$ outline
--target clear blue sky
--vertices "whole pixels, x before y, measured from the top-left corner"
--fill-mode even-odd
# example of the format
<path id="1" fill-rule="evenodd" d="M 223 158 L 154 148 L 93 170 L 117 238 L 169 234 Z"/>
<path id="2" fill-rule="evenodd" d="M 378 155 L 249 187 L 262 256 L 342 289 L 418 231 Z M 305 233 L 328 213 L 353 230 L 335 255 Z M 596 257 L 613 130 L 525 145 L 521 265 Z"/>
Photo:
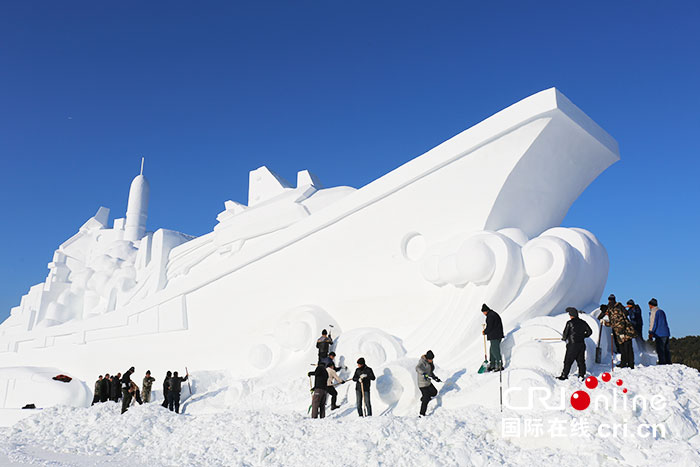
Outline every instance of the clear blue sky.
<path id="1" fill-rule="evenodd" d="M 129 184 L 139 167 L 139 154 L 146 155 L 146 173 L 152 186 L 148 229 L 163 227 L 198 235 L 211 231 L 226 199 L 246 202 L 248 171 L 265 164 L 291 180 L 300 169 L 312 169 L 325 184 L 360 187 L 507 106 L 537 91 L 556 86 L 619 141 L 622 159 L 596 180 L 573 206 L 563 225 L 587 228 L 596 234 L 607 249 L 612 263 L 606 291 L 644 303 L 654 295 L 668 314 L 673 335 L 700 334 L 699 271 L 700 193 L 700 3 L 641 1 L 587 2 L 352 2 L 330 1 L 183 2 L 7 1 L 0 3 L 0 297 L 0 321 L 31 286 L 44 280 L 54 250 L 102 205 L 123 217 Z"/>

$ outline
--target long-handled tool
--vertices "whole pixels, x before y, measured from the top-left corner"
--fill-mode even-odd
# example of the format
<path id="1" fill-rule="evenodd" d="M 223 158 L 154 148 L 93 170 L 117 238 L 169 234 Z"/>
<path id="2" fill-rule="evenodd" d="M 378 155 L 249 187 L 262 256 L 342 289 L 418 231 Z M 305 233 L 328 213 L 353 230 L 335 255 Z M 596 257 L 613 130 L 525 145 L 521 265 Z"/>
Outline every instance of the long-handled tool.
<path id="1" fill-rule="evenodd" d="M 363 418 L 364 417 L 368 416 L 367 415 L 365 403 L 364 386 L 364 381 L 361 377 L 360 379 L 361 390 L 362 398 L 361 396 Z"/>
<path id="2" fill-rule="evenodd" d="M 614 350 L 614 334 L 612 331 L 612 326 L 611 329 L 611 344 L 610 348 L 611 352 L 611 372 L 614 372 L 614 358 L 615 354 L 613 348 Z"/>
<path id="3" fill-rule="evenodd" d="M 500 401 L 500 411 L 503 412 L 503 394 L 502 375 L 503 369 L 502 366 L 499 370 L 499 381 Z"/>
<path id="4" fill-rule="evenodd" d="M 487 350 L 486 337 L 487 336 L 483 335 L 484 345 L 484 355 L 485 359 L 478 371 L 478 374 L 482 374 L 487 371 L 488 367 L 488 361 Z M 483 334 L 483 329 L 485 329 L 485 325 L 482 325 L 482 332 Z"/>
<path id="5" fill-rule="evenodd" d="M 596 348 L 595 359 L 595 363 L 600 364 L 601 362 L 602 351 L 601 347 L 602 329 L 603 326 L 601 321 L 599 324 L 599 336 Z"/>
<path id="6" fill-rule="evenodd" d="M 311 412 L 312 407 L 313 403 L 313 394 L 314 392 L 312 379 L 311 375 L 309 375 L 310 393 L 312 398 L 312 402 L 309 406 L 307 412 L 307 414 Z"/>
<path id="7" fill-rule="evenodd" d="M 186 369 L 186 375 L 188 378 L 188 386 L 190 394 L 190 397 L 192 394 L 191 385 L 189 379 L 189 375 L 187 367 L 185 367 Z"/>

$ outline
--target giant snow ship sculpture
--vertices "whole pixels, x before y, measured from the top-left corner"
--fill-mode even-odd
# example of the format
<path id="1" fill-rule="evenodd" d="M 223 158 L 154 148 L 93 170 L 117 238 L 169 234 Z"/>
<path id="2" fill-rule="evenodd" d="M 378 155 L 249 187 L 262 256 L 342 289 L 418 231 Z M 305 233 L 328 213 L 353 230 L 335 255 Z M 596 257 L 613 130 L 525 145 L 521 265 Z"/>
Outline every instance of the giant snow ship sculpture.
<path id="1" fill-rule="evenodd" d="M 350 360 L 362 354 L 387 381 L 377 387 L 384 404 L 399 409 L 414 401 L 416 393 L 410 362 L 431 347 L 444 368 L 478 367 L 481 358 L 481 302 L 501 312 L 506 329 L 517 330 L 537 318 L 562 313 L 565 306 L 594 307 L 601 296 L 608 274 L 608 255 L 593 234 L 582 229 L 559 227 L 572 203 L 599 174 L 619 158 L 617 142 L 555 89 L 548 89 L 516 103 L 358 190 L 348 187 L 324 188 L 309 171 L 298 172 L 295 187 L 264 166 L 250 173 L 248 205 L 227 200 L 212 232 L 196 238 L 165 229 L 146 231 L 149 185 L 142 173 L 131 184 L 125 218 L 110 219 L 110 211 L 102 207 L 56 250 L 45 282 L 31 287 L 0 328 L 0 409 L 24 406 L 36 376 L 62 372 L 88 382 L 106 370 L 132 366 L 158 374 L 185 361 L 194 370 L 227 370 L 233 378 L 263 378 L 273 372 L 277 380 L 303 375 L 315 358 L 314 341 L 321 329 L 333 324 L 338 353 Z M 43 402 L 54 403 L 87 404 L 90 390 L 84 388 Z M 506 359 L 517 341 L 511 334 L 504 343 Z"/>

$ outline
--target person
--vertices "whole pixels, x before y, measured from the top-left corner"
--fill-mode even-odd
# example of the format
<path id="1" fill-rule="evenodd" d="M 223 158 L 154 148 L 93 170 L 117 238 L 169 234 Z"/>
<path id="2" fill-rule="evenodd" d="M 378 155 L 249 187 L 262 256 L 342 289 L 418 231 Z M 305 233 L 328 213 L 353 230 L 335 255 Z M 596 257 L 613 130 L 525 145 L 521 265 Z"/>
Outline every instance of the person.
<path id="1" fill-rule="evenodd" d="M 621 303 L 616 303 L 614 307 L 608 309 L 609 320 L 602 323 L 606 326 L 611 327 L 614 336 L 621 356 L 620 364 L 616 365 L 620 368 L 634 368 L 634 352 L 632 343 L 632 339 L 637 335 L 635 330 L 632 324 L 627 317 L 627 313 L 624 307 Z"/>
<path id="2" fill-rule="evenodd" d="M 100 402 L 105 402 L 109 399 L 110 395 L 110 387 L 111 377 L 109 373 L 105 373 L 105 375 L 101 382 L 100 393 Z"/>
<path id="3" fill-rule="evenodd" d="M 317 340 L 316 346 L 318 350 L 318 358 L 319 362 L 320 362 L 327 358 L 329 353 L 330 347 L 333 343 L 332 337 L 331 337 L 326 329 L 322 329 L 321 337 Z"/>
<path id="4" fill-rule="evenodd" d="M 169 404 L 170 381 L 171 376 L 172 378 L 172 373 L 171 371 L 167 371 L 166 376 L 164 379 L 163 384 L 163 394 L 164 400 L 162 404 L 163 407 L 168 408 Z"/>
<path id="5" fill-rule="evenodd" d="M 121 379 L 122 399 L 122 407 L 121 412 L 122 414 L 126 412 L 131 402 L 132 396 L 133 394 L 131 390 L 131 375 L 134 373 L 135 369 L 133 366 L 126 371 Z"/>
<path id="6" fill-rule="evenodd" d="M 358 368 L 356 369 L 352 379 L 356 382 L 356 401 L 358 412 L 361 417 L 363 416 L 362 402 L 363 399 L 367 417 L 372 415 L 370 393 L 371 381 L 376 379 L 372 369 L 367 366 L 364 358 L 360 357 L 357 361 Z"/>
<path id="7" fill-rule="evenodd" d="M 100 394 L 102 383 L 103 376 L 99 375 L 98 379 L 95 383 L 94 388 L 94 395 L 93 400 L 91 405 L 93 405 L 98 402 L 100 401 Z"/>
<path id="8" fill-rule="evenodd" d="M 327 394 L 331 395 L 331 410 L 334 410 L 338 408 L 337 401 L 338 392 L 337 391 L 333 384 L 335 380 L 336 384 L 342 384 L 346 382 L 340 378 L 337 373 L 338 368 L 334 364 L 334 359 L 336 355 L 334 352 L 330 352 L 328 358 L 323 363 L 325 364 L 328 375 L 327 385 L 325 390 Z M 326 364 L 326 361 L 331 362 Z"/>
<path id="9" fill-rule="evenodd" d="M 643 320 L 642 313 L 641 309 L 639 305 L 635 303 L 633 299 L 627 300 L 627 308 L 628 318 L 632 324 L 637 334 L 638 342 L 640 346 L 640 350 L 644 348 L 643 331 Z"/>
<path id="10" fill-rule="evenodd" d="M 134 381 L 130 381 L 130 388 L 129 392 L 131 393 L 132 400 L 130 404 L 130 405 L 134 405 L 135 402 L 142 406 L 143 402 L 140 396 L 140 391 L 138 386 Z"/>
<path id="11" fill-rule="evenodd" d="M 434 373 L 434 365 L 433 361 L 434 357 L 434 353 L 429 349 L 425 354 L 426 355 L 421 356 L 418 363 L 415 368 L 417 373 L 417 380 L 419 389 L 422 395 L 421 400 L 420 415 L 425 416 L 429 401 L 439 393 L 429 380 L 432 379 L 438 382 L 442 382 Z"/>
<path id="12" fill-rule="evenodd" d="M 312 400 L 312 418 L 325 418 L 325 410 L 326 388 L 328 384 L 329 375 L 326 368 L 325 363 L 319 362 L 314 371 L 307 374 L 310 376 L 314 376 L 314 380 Z"/>
<path id="13" fill-rule="evenodd" d="M 490 343 L 490 360 L 486 371 L 499 371 L 503 370 L 502 358 L 500 348 L 501 341 L 504 337 L 502 322 L 500 315 L 483 303 L 481 310 L 486 318 L 486 326 L 482 332 Z"/>
<path id="14" fill-rule="evenodd" d="M 122 377 L 121 373 L 117 373 L 117 375 L 112 377 L 110 384 L 110 399 L 114 402 L 118 402 L 120 398 L 120 382 Z"/>
<path id="15" fill-rule="evenodd" d="M 147 403 L 150 402 L 151 397 L 152 383 L 156 380 L 151 375 L 150 369 L 145 374 L 142 385 L 143 402 Z"/>
<path id="16" fill-rule="evenodd" d="M 169 401 L 168 406 L 170 411 L 174 411 L 179 414 L 181 383 L 187 380 L 189 375 L 187 373 L 184 378 L 178 376 L 178 372 L 175 371 L 169 381 Z"/>
<path id="17" fill-rule="evenodd" d="M 611 313 L 614 308 L 618 302 L 617 303 L 616 297 L 614 294 L 610 294 L 608 298 L 607 310 L 609 314 L 610 313 Z M 615 336 L 615 332 L 614 327 L 611 331 L 614 337 L 613 341 L 614 343 L 614 352 L 616 353 L 620 353 L 620 349 L 619 349 L 617 337 Z"/>
<path id="18" fill-rule="evenodd" d="M 649 340 L 654 339 L 658 358 L 658 365 L 672 364 L 669 345 L 670 331 L 664 310 L 658 308 L 658 301 L 653 297 L 648 303 L 650 310 Z"/>
<path id="19" fill-rule="evenodd" d="M 578 368 L 579 378 L 584 378 L 586 373 L 585 354 L 586 346 L 584 340 L 593 334 L 590 326 L 583 320 L 578 317 L 578 310 L 572 306 L 565 309 L 569 315 L 569 320 L 566 324 L 561 338 L 566 342 L 566 351 L 564 361 L 564 366 L 561 375 L 556 378 L 563 381 L 567 379 L 573 362 L 576 361 Z"/>

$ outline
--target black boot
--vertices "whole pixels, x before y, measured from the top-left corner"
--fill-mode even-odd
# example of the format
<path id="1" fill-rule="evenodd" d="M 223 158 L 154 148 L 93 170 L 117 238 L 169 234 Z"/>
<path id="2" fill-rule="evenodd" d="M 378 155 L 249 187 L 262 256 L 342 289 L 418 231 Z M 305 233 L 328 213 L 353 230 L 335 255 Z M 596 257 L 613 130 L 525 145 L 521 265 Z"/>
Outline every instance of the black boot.
<path id="1" fill-rule="evenodd" d="M 561 380 L 563 381 L 568 379 L 568 377 L 563 375 L 559 375 L 561 376 L 556 377 L 556 379 Z"/>

